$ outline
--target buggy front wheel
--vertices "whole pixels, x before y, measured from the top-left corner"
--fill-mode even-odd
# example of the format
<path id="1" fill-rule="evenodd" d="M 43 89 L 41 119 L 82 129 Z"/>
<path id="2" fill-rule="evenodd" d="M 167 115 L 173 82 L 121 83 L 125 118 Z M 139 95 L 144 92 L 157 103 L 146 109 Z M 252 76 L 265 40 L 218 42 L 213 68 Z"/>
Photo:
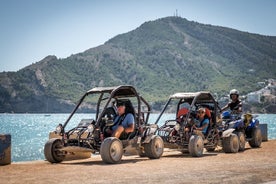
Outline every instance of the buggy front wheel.
<path id="1" fill-rule="evenodd" d="M 57 163 L 62 162 L 65 158 L 65 156 L 59 149 L 63 147 L 63 144 L 61 140 L 56 138 L 51 138 L 53 139 L 48 140 L 45 145 L 44 148 L 44 155 L 47 161 L 51 162 L 52 163 Z"/>
<path id="2" fill-rule="evenodd" d="M 145 155 L 151 159 L 157 159 L 161 157 L 163 153 L 164 148 L 164 144 L 162 138 L 156 135 L 155 135 L 151 138 L 150 142 L 145 144 L 144 146 L 145 150 L 143 151 L 145 151 Z"/>
<path id="3" fill-rule="evenodd" d="M 197 135 L 192 135 L 190 138 L 188 147 L 189 153 L 192 155 L 190 156 L 197 157 L 201 157 L 203 155 L 204 143 L 202 137 Z"/>
<path id="4" fill-rule="evenodd" d="M 109 137 L 105 139 L 104 140 L 101 145 L 100 150 L 100 154 L 102 159 L 105 163 L 112 164 L 119 163 L 121 160 L 123 153 L 123 147 L 122 142 L 118 139 L 114 137 Z"/>

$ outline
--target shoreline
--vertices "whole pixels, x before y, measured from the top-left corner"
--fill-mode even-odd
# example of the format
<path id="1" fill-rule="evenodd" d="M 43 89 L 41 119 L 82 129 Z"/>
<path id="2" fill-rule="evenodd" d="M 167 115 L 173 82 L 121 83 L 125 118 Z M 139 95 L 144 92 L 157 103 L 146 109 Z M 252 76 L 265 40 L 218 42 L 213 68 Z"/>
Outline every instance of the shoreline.
<path id="1" fill-rule="evenodd" d="M 228 154 L 224 153 L 219 149 L 213 152 L 205 152 L 203 156 L 196 158 L 171 149 L 165 149 L 163 156 L 159 159 L 150 159 L 136 155 L 127 156 L 123 156 L 121 164 L 104 164 L 101 159 L 100 155 L 93 155 L 90 159 L 67 161 L 57 164 L 52 164 L 43 160 L 16 162 L 4 166 L 0 166 L 0 171 L 1 183 L 29 183 L 44 184 L 49 183 L 53 184 L 64 183 L 149 183 L 239 183 L 262 183 L 276 181 L 276 139 L 262 142 L 261 148 L 250 148 L 247 142 L 245 151 L 234 154 Z"/>

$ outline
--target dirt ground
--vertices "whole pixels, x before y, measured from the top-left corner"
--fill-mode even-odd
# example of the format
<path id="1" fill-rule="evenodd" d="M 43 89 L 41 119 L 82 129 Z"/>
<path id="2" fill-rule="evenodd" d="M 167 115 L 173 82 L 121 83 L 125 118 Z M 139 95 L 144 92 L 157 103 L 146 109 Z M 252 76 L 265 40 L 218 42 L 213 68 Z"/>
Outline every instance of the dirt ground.
<path id="1" fill-rule="evenodd" d="M 147 158 L 142 158 L 137 155 L 128 156 L 124 156 L 120 164 L 111 165 L 103 163 L 99 155 L 94 155 L 90 158 L 84 160 L 66 161 L 59 164 L 51 164 L 45 161 L 25 162 L 14 163 L 4 166 L 0 166 L 0 184 L 24 183 L 47 184 L 67 183 L 65 184 L 86 183 L 161 183 L 240 183 L 276 183 L 276 140 L 271 140 L 267 142 L 263 142 L 261 148 L 255 149 L 251 149 L 248 144 L 245 151 L 234 154 L 226 154 L 219 150 L 210 153 L 205 152 L 203 157 L 197 158 L 192 157 L 173 150 L 166 149 L 162 157 L 156 160 L 151 160 Z"/>

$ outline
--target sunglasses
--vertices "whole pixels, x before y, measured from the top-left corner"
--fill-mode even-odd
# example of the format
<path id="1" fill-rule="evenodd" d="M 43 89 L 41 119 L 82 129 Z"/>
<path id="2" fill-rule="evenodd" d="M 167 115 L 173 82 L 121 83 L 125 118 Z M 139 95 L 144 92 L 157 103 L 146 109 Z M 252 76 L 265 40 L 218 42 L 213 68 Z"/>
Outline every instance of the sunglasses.
<path id="1" fill-rule="evenodd" d="M 204 114 L 204 112 L 202 111 L 200 111 L 196 113 L 200 114 Z"/>
<path id="2" fill-rule="evenodd" d="M 117 109 L 119 107 L 123 107 L 125 105 L 122 104 L 116 105 Z"/>

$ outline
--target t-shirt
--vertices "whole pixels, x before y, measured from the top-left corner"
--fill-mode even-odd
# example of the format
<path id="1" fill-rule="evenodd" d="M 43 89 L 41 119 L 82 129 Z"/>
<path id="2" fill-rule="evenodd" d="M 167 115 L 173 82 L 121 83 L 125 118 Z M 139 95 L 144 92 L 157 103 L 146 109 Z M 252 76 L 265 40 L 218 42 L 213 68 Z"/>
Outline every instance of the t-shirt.
<path id="1" fill-rule="evenodd" d="M 206 124 L 209 124 L 209 119 L 206 118 L 204 119 L 200 122 L 201 121 L 197 120 L 196 125 L 198 127 L 200 127 Z M 203 134 L 206 134 L 207 132 L 208 126 L 206 126 L 202 131 Z"/>
<path id="2" fill-rule="evenodd" d="M 240 100 L 238 100 L 234 102 L 229 102 L 228 106 L 228 108 L 229 106 L 231 111 L 236 110 L 240 107 L 242 106 L 242 104 Z"/>
<path id="3" fill-rule="evenodd" d="M 112 130 L 116 130 L 119 125 L 121 125 L 125 128 L 127 128 L 131 126 L 133 123 L 134 125 L 134 118 L 133 114 L 129 113 L 127 115 L 117 116 L 116 116 L 114 120 L 115 124 L 112 128 Z"/>

